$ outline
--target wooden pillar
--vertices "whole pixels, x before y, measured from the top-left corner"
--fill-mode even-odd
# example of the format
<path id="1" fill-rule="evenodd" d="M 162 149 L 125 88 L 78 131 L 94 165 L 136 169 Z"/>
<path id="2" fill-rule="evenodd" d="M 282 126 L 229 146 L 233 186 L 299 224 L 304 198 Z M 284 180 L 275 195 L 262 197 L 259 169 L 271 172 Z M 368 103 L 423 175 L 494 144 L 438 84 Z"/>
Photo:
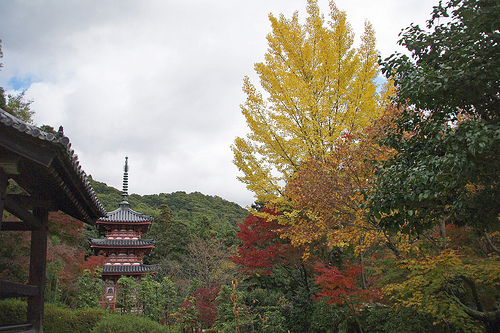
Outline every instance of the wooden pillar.
<path id="1" fill-rule="evenodd" d="M 31 247 L 30 258 L 29 281 L 29 285 L 36 285 L 38 289 L 36 295 L 28 298 L 28 309 L 27 318 L 29 323 L 33 323 L 35 332 L 42 333 L 43 329 L 44 297 L 46 274 L 47 241 L 48 225 L 48 210 L 41 208 L 36 208 L 33 210 L 33 214 L 40 222 L 41 228 L 36 229 L 31 232 Z"/>
<path id="2" fill-rule="evenodd" d="M 6 191 L 8 184 L 8 175 L 4 172 L 3 168 L 0 167 L 0 231 L 1 229 L 1 223 L 3 219 L 3 212 L 5 203 L 6 195 Z"/>

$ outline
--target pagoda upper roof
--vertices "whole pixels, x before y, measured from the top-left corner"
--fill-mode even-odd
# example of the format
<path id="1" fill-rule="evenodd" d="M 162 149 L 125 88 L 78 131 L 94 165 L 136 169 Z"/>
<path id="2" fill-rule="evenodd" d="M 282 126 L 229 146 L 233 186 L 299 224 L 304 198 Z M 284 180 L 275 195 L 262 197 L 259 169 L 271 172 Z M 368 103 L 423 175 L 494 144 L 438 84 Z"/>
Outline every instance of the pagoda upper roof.
<path id="1" fill-rule="evenodd" d="M 146 265 L 140 264 L 142 265 L 104 265 L 102 269 L 102 275 L 113 275 L 142 274 L 154 272 L 158 271 L 159 265 Z"/>
<path id="2" fill-rule="evenodd" d="M 152 239 L 135 239 L 137 240 L 129 239 L 108 239 L 105 238 L 101 239 L 91 239 L 90 242 L 91 246 L 117 247 L 147 247 L 156 245 L 156 240 Z"/>
<path id="3" fill-rule="evenodd" d="M 137 212 L 131 209 L 128 200 L 128 157 L 126 157 L 125 160 L 123 180 L 122 200 L 119 206 L 119 208 L 111 212 L 108 212 L 105 217 L 99 219 L 96 223 L 140 223 L 142 224 L 147 223 L 151 224 L 154 219 L 152 216 L 146 215 L 142 213 Z"/>
<path id="4" fill-rule="evenodd" d="M 137 212 L 131 209 L 128 202 L 122 202 L 119 208 L 111 212 L 108 212 L 106 216 L 99 219 L 98 222 L 126 223 L 152 223 L 154 219 L 152 216 L 146 215 L 142 213 Z"/>

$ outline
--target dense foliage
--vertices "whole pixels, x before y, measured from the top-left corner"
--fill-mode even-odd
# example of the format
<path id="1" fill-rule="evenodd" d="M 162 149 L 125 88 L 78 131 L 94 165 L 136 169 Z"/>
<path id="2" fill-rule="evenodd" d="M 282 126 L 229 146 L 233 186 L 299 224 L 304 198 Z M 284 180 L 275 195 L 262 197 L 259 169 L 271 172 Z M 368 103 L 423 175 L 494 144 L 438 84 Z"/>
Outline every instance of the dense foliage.
<path id="1" fill-rule="evenodd" d="M 372 208 L 383 225 L 397 229 L 403 226 L 408 232 L 420 232 L 444 220 L 461 225 L 474 223 L 476 230 L 498 230 L 498 215 L 500 211 L 499 169 L 500 161 L 500 60 L 498 55 L 500 51 L 500 7 L 496 1 L 483 0 L 479 1 L 453 0 L 435 7 L 426 31 L 415 25 L 405 30 L 400 43 L 408 48 L 413 57 L 396 54 L 383 61 L 385 75 L 392 75 L 398 90 L 396 101 L 407 106 L 400 117 L 395 121 L 395 126 L 383 143 L 397 151 L 397 155 L 385 163 L 378 173 L 376 179 L 376 190 L 370 198 Z"/>
<path id="2" fill-rule="evenodd" d="M 418 330 L 413 320 L 422 320 L 421 326 L 437 332 L 497 332 L 500 328 L 500 278 L 499 224 L 500 126 L 499 54 L 500 7 L 496 1 L 448 0 L 435 7 L 426 30 L 414 25 L 404 31 L 400 43 L 409 49 L 412 57 L 396 54 L 383 61 L 384 73 L 396 84 L 393 105 L 386 104 L 382 118 L 369 107 L 359 106 L 360 119 L 367 119 L 353 127 L 335 121 L 335 128 L 343 128 L 333 139 L 329 134 L 329 122 L 318 122 L 310 129 L 301 117 L 306 114 L 311 122 L 322 118 L 320 113 L 312 113 L 326 95 L 335 101 L 336 90 L 311 96 L 303 102 L 305 81 L 328 66 L 316 66 L 310 72 L 307 65 L 321 62 L 300 63 L 311 54 L 308 36 L 319 46 L 327 37 L 314 34 L 320 25 L 308 26 L 318 18 L 315 0 L 308 2 L 307 32 L 301 35 L 298 20 L 272 19 L 273 32 L 268 38 L 270 45 L 265 64 L 255 65 L 263 86 L 270 96 L 267 107 L 259 93 L 247 82 L 245 87 L 248 97 L 242 108 L 251 132 L 247 141 L 240 139 L 235 147 L 235 163 L 245 175 L 240 178 L 263 202 L 241 226 L 242 245 L 234 259 L 247 274 L 248 292 L 257 286 L 269 293 L 281 291 L 283 307 L 278 310 L 285 318 L 289 332 L 307 332 L 337 330 L 368 332 L 390 327 L 406 327 L 410 331 Z M 280 272 L 294 272 L 282 253 L 290 244 L 303 253 L 293 267 L 302 267 L 299 281 L 288 294 L 284 285 L 275 285 L 283 276 Z M 295 127 L 317 136 L 327 149 L 318 154 L 312 138 L 300 131 L 292 132 Z M 345 19 L 331 3 L 333 28 L 345 23 Z M 268 176 L 274 169 L 284 175 L 279 186 Z M 317 313 L 324 313 L 331 320 L 326 323 L 318 320 Z M 331 76 L 322 71 L 322 82 L 330 82 Z M 346 100 L 346 119 L 352 101 Z M 265 258 L 256 261 L 256 253 L 266 254 Z M 258 314 L 259 305 L 254 304 L 249 307 Z M 296 43 L 292 48 L 288 44 L 290 35 Z M 290 73 L 283 69 L 284 62 L 289 70 L 302 65 Z M 301 322 L 295 321 L 301 314 L 308 314 Z M 387 318 L 387 311 L 394 313 L 394 318 Z M 335 108 L 330 108 L 330 115 L 335 116 Z M 269 120 L 269 127 L 260 125 Z"/>

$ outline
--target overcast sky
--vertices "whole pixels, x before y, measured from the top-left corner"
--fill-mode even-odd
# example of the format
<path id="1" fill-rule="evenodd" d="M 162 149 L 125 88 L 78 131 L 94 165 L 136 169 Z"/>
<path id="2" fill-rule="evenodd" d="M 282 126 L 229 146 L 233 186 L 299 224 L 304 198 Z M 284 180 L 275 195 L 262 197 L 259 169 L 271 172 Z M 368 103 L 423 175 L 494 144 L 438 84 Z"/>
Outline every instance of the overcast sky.
<path id="1" fill-rule="evenodd" d="M 26 89 L 27 98 L 35 100 L 31 107 L 36 113 L 34 120 L 37 125 L 47 124 L 57 128 L 63 125 L 84 170 L 95 179 L 121 190 L 124 158 L 129 157 L 129 192 L 143 195 L 181 191 L 216 195 L 245 207 L 253 203 L 253 195 L 237 180 L 238 170 L 232 163 L 231 145 L 236 136 L 244 136 L 247 131 L 239 106 L 246 99 L 241 90 L 244 76 L 248 74 L 257 85 L 253 64 L 262 61 L 267 47 L 266 35 L 270 32 L 269 14 L 290 16 L 298 10 L 300 20 L 306 17 L 306 0 L 36 0 L 0 0 L 0 36 L 4 57 L 0 60 L 4 65 L 0 74 L 0 85 L 9 93 Z M 337 6 L 345 11 L 359 41 L 365 19 L 373 24 L 382 58 L 403 49 L 397 45 L 398 33 L 413 22 L 423 25 L 439 0 L 337 0 Z M 328 0 L 319 0 L 320 10 L 328 17 Z"/>

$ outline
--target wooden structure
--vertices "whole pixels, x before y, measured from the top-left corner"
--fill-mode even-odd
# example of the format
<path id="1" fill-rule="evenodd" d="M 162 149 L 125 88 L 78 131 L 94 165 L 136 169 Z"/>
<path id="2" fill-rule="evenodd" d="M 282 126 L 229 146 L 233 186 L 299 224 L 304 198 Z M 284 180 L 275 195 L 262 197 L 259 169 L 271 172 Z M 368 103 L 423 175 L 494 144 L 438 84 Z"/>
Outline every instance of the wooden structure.
<path id="1" fill-rule="evenodd" d="M 149 231 L 153 221 L 153 217 L 132 210 L 128 201 L 128 158 L 126 158 L 124 169 L 122 199 L 119 208 L 109 213 L 96 221 L 96 225 L 100 232 L 105 234 L 105 238 L 97 239 L 91 239 L 90 244 L 96 254 L 105 255 L 105 262 L 102 268 L 102 277 L 104 281 L 103 297 L 101 303 L 104 306 L 114 310 L 117 299 L 116 294 L 117 281 L 122 276 L 133 276 L 139 278 L 144 275 L 158 271 L 158 265 L 143 265 L 143 257 L 150 254 L 157 242 L 152 239 L 142 239 L 141 236 Z"/>
<path id="2" fill-rule="evenodd" d="M 58 134 L 46 133 L 35 127 L 20 120 L 0 108 L 0 211 L 2 220 L 0 220 L 0 231 L 31 231 L 29 279 L 28 284 L 23 284 L 0 280 L 0 298 L 28 297 L 27 323 L 6 327 L 0 327 L 0 331 L 11 330 L 29 332 L 43 332 L 44 292 L 45 287 L 48 220 L 48 212 L 53 211 L 61 211 L 88 224 L 94 224 L 96 219 L 107 214 L 97 198 L 70 144 L 61 127 Z M 19 218 L 19 222 L 2 222 L 4 210 Z M 21 188 L 23 194 L 11 194 L 9 190 L 12 187 Z"/>

